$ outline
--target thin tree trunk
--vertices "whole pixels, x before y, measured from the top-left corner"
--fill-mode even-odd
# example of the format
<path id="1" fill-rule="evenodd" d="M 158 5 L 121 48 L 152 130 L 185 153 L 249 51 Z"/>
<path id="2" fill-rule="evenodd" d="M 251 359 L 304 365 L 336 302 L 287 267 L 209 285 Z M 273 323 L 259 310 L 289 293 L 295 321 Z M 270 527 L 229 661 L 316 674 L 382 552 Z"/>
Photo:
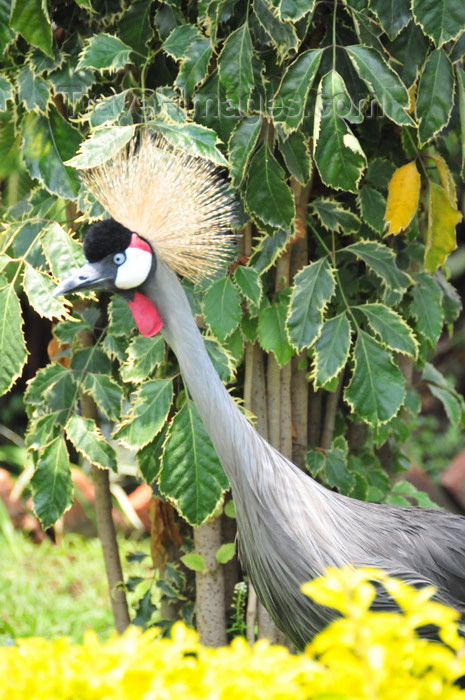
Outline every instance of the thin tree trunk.
<path id="1" fill-rule="evenodd" d="M 129 614 L 125 590 L 123 586 L 123 576 L 112 512 L 112 503 L 109 482 L 109 473 L 107 469 L 100 469 L 92 464 L 92 476 L 96 491 L 95 498 L 95 507 L 98 533 L 102 548 L 107 578 L 109 586 L 111 603 L 116 629 L 119 634 L 123 633 L 130 623 Z"/>
<path id="2" fill-rule="evenodd" d="M 247 640 L 251 646 L 255 641 L 255 627 L 257 619 L 257 609 L 259 602 L 255 590 L 249 581 L 248 588 L 248 595 L 246 617 Z"/>
<path id="3" fill-rule="evenodd" d="M 201 572 L 196 572 L 196 624 L 201 643 L 207 646 L 217 647 L 227 645 L 225 606 L 224 582 L 223 567 L 217 562 L 215 555 L 222 543 L 220 518 L 216 517 L 194 529 L 194 537 L 195 551 L 204 558 L 206 566 L 205 570 Z"/>
<path id="4" fill-rule="evenodd" d="M 112 499 L 110 490 L 109 473 L 107 469 L 101 469 L 92 464 L 92 476 L 95 487 L 95 507 L 98 535 L 101 543 L 107 579 L 109 587 L 112 610 L 116 629 L 119 634 L 123 633 L 130 623 L 130 619 L 126 595 L 124 587 L 124 580 L 112 512 Z M 89 395 L 81 395 L 81 402 L 82 416 L 94 419 L 97 423 L 98 417 L 97 405 Z M 93 344 L 92 335 L 85 333 L 80 333 L 81 342 L 85 347 Z"/>

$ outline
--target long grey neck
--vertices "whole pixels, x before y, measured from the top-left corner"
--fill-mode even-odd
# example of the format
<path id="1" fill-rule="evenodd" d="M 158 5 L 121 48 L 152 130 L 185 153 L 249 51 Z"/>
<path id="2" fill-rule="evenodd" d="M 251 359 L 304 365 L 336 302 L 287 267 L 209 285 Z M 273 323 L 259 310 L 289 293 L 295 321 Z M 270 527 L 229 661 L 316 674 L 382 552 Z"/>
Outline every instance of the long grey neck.
<path id="1" fill-rule="evenodd" d="M 232 485 L 243 480 L 244 472 L 253 467 L 253 447 L 262 440 L 239 410 L 223 385 L 208 355 L 201 335 L 196 324 L 186 295 L 175 273 L 168 267 L 159 261 L 155 273 L 144 286 L 142 291 L 151 299 L 157 308 L 164 324 L 162 334 L 177 356 L 184 379 L 218 455 Z"/>

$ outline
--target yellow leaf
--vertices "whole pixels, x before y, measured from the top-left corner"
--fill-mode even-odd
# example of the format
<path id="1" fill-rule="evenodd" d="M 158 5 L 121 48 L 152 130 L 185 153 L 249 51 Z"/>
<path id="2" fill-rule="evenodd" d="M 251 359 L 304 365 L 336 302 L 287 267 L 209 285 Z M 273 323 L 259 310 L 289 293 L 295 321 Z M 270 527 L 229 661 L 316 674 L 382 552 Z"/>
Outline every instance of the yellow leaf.
<path id="1" fill-rule="evenodd" d="M 401 232 L 409 225 L 415 214 L 418 208 L 421 183 L 420 176 L 414 161 L 409 163 L 395 170 L 389 184 L 385 220 L 389 225 L 388 234 L 397 234 Z"/>
<path id="2" fill-rule="evenodd" d="M 427 271 L 432 273 L 441 265 L 444 263 L 448 255 L 457 247 L 455 230 L 456 226 L 462 219 L 462 214 L 451 203 L 447 191 L 441 186 L 435 183 L 430 184 L 428 203 L 428 225 L 426 237 L 426 246 L 424 263 Z"/>
<path id="3" fill-rule="evenodd" d="M 434 156 L 431 156 L 437 168 L 442 186 L 446 192 L 447 195 L 452 206 L 456 206 L 457 199 L 455 183 L 451 172 L 445 160 L 439 154 Z"/>

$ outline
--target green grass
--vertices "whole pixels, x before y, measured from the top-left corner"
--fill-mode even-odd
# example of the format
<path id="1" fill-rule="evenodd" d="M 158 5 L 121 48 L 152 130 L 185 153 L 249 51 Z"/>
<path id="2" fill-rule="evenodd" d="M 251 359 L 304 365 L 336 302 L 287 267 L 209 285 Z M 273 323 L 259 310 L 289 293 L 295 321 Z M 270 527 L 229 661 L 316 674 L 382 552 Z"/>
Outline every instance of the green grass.
<path id="1" fill-rule="evenodd" d="M 62 543 L 55 545 L 48 540 L 38 545 L 34 545 L 21 535 L 15 533 L 13 537 L 5 537 L 0 528 L 0 644 L 9 638 L 40 636 L 50 639 L 65 636 L 80 642 L 86 629 L 94 629 L 101 638 L 106 638 L 114 628 L 100 544 L 96 539 L 85 540 L 76 536 L 66 535 Z"/>

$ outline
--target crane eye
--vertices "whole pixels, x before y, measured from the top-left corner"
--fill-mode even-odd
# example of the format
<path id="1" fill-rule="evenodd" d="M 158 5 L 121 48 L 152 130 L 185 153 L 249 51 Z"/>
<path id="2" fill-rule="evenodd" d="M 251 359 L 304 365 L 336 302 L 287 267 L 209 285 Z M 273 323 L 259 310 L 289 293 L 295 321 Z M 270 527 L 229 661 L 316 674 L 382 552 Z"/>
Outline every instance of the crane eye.
<path id="1" fill-rule="evenodd" d="M 121 265 L 126 261 L 126 257 L 125 253 L 121 252 L 120 253 L 116 253 L 113 257 L 113 261 L 117 266 Z"/>

